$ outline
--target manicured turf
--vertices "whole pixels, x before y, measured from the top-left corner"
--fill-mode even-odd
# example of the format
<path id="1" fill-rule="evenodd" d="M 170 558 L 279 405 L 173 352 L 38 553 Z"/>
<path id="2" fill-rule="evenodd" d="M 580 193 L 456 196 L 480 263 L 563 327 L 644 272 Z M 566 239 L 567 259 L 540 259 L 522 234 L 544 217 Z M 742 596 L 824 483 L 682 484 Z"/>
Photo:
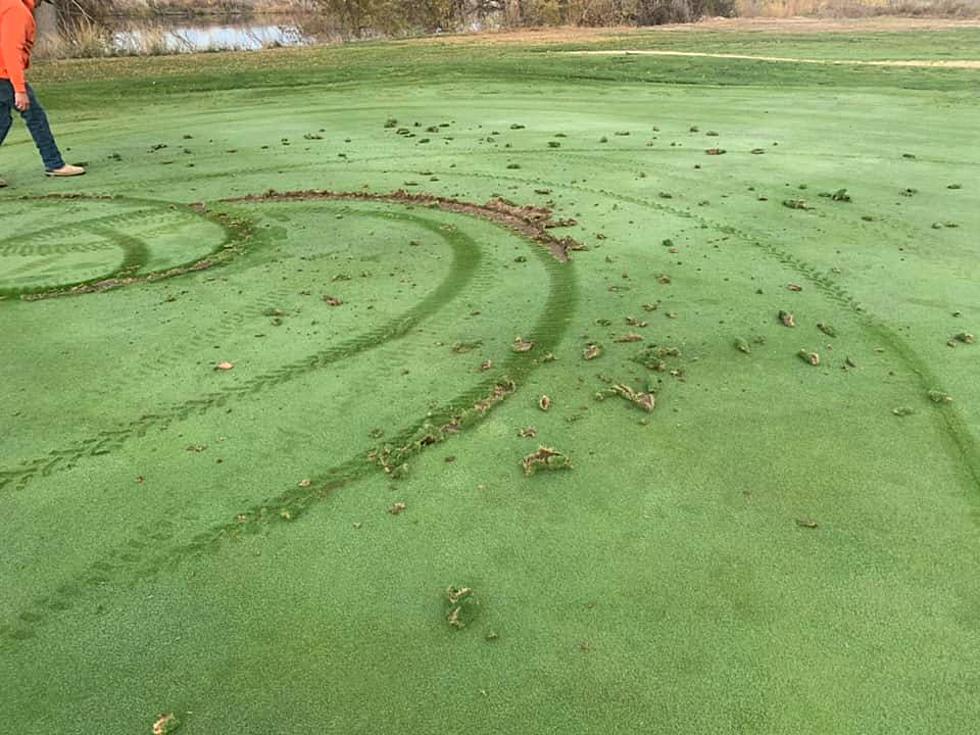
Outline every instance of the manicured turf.
<path id="1" fill-rule="evenodd" d="M 34 77 L 71 159 L 91 164 L 84 180 L 45 182 L 22 127 L 0 152 L 9 188 L 0 199 L 0 385 L 4 386 L 0 450 L 0 732 L 148 734 L 160 715 L 175 713 L 182 733 L 968 733 L 976 728 L 979 660 L 980 345 L 964 342 L 980 330 L 977 71 L 830 66 L 690 58 L 565 56 L 563 46 L 370 45 L 261 54 L 46 65 Z M 872 35 L 811 38 L 729 34 L 617 37 L 604 46 L 855 59 L 926 58 L 939 42 L 963 59 L 975 31 Z M 389 200 L 257 197 L 270 189 L 384 193 L 400 189 L 481 204 L 495 196 L 554 209 L 551 233 L 587 247 L 562 263 L 532 237 L 479 214 Z M 543 445 L 565 453 L 573 467 L 525 476 L 520 461 Z M 615 393 L 614 385 L 657 394 L 652 414 Z M 454 628 L 448 588 L 472 588 Z"/>

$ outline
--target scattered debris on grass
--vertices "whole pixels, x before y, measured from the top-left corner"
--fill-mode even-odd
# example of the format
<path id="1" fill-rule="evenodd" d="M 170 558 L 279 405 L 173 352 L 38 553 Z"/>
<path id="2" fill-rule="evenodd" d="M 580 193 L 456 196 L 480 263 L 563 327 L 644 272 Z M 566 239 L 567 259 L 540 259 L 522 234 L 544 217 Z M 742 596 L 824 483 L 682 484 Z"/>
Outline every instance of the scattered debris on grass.
<path id="1" fill-rule="evenodd" d="M 480 413 L 484 413 L 498 403 L 502 401 L 516 390 L 516 384 L 512 381 L 506 381 L 496 385 L 490 395 L 482 400 L 474 404 L 474 410 Z"/>
<path id="2" fill-rule="evenodd" d="M 708 155 L 723 155 L 727 152 L 725 149 L 714 147 L 715 148 L 709 148 L 704 152 Z"/>
<path id="3" fill-rule="evenodd" d="M 799 527 L 809 529 L 815 529 L 819 528 L 819 524 L 815 521 L 811 519 L 807 518 L 800 518 L 795 521 Z"/>
<path id="4" fill-rule="evenodd" d="M 842 188 L 832 192 L 826 192 L 818 194 L 820 197 L 832 199 L 832 201 L 848 203 L 852 201 L 852 197 L 847 193 L 847 189 Z"/>
<path id="5" fill-rule="evenodd" d="M 535 427 L 529 426 L 530 427 L 525 427 L 519 430 L 518 436 L 522 438 L 537 438 L 537 431 Z"/>
<path id="6" fill-rule="evenodd" d="M 547 395 L 542 395 L 538 402 L 538 406 L 541 411 L 545 412 L 549 411 L 552 404 L 551 398 Z"/>
<path id="7" fill-rule="evenodd" d="M 657 282 L 663 285 L 669 285 L 672 281 L 671 277 L 668 274 L 662 273 L 657 277 Z"/>
<path id="8" fill-rule="evenodd" d="M 791 328 L 796 326 L 795 317 L 792 313 L 782 310 L 780 310 L 778 314 L 779 321 L 785 326 Z"/>
<path id="9" fill-rule="evenodd" d="M 635 333 L 628 333 L 617 338 L 616 337 L 614 341 L 618 343 L 631 343 L 636 342 L 643 341 L 643 336 Z"/>
<path id="10" fill-rule="evenodd" d="M 171 735 L 179 729 L 181 724 L 174 713 L 160 714 L 152 727 L 152 735 Z"/>
<path id="11" fill-rule="evenodd" d="M 813 366 L 820 366 L 820 357 L 818 353 L 808 351 L 804 349 L 799 351 L 798 356 L 804 361 Z"/>
<path id="12" fill-rule="evenodd" d="M 344 302 L 340 299 L 336 297 L 329 295 L 324 295 L 322 298 L 327 305 L 331 307 L 337 307 L 343 305 Z"/>
<path id="13" fill-rule="evenodd" d="M 552 471 L 568 469 L 572 469 L 572 464 L 570 458 L 561 452 L 555 449 L 546 447 L 540 447 L 537 451 L 524 457 L 521 463 L 526 476 L 532 476 L 539 470 L 545 470 Z"/>
<path id="14" fill-rule="evenodd" d="M 648 326 L 648 322 L 637 319 L 631 316 L 627 316 L 625 320 L 627 325 L 638 328 L 645 328 Z"/>
<path id="15" fill-rule="evenodd" d="M 954 399 L 948 394 L 943 391 L 934 389 L 927 392 L 927 396 L 933 403 L 942 404 L 950 404 Z"/>
<path id="16" fill-rule="evenodd" d="M 583 352 L 583 358 L 587 361 L 593 360 L 602 355 L 602 348 L 600 344 L 591 343 L 586 346 Z"/>
<path id="17" fill-rule="evenodd" d="M 310 479 L 303 479 L 298 483 L 298 487 L 303 488 L 307 488 L 311 486 L 312 484 L 312 480 Z"/>
<path id="18" fill-rule="evenodd" d="M 638 391 L 625 384 L 613 384 L 607 389 L 597 394 L 597 399 L 602 400 L 611 395 L 616 395 L 649 413 L 655 409 L 656 405 L 656 401 L 655 394 L 651 391 Z"/>
<path id="19" fill-rule="evenodd" d="M 801 292 L 803 289 L 801 285 L 794 283 L 789 283 L 787 286 L 787 290 L 794 292 Z"/>
<path id="20" fill-rule="evenodd" d="M 892 412 L 895 416 L 902 417 L 912 416 L 915 412 L 913 408 L 907 407 L 898 407 L 892 410 Z"/>
<path id="21" fill-rule="evenodd" d="M 787 199 L 782 202 L 783 206 L 791 209 L 802 210 L 807 210 L 811 209 L 805 199 Z"/>
<path id="22" fill-rule="evenodd" d="M 491 359 L 487 359 L 480 365 L 479 370 L 481 372 L 485 372 L 493 368 L 494 363 Z"/>
<path id="23" fill-rule="evenodd" d="M 816 326 L 819 330 L 825 334 L 830 337 L 836 337 L 837 335 L 836 330 L 830 325 L 826 323 L 822 322 L 818 322 Z"/>
<path id="24" fill-rule="evenodd" d="M 761 155 L 766 153 L 765 149 L 761 148 L 755 148 L 750 151 L 751 154 L 756 155 Z"/>
<path id="25" fill-rule="evenodd" d="M 448 607 L 447 620 L 450 627 L 459 630 L 463 628 L 472 621 L 476 614 L 479 603 L 473 589 L 469 587 L 462 587 L 450 586 L 446 591 L 446 599 Z"/>
<path id="26" fill-rule="evenodd" d="M 512 351 L 519 353 L 525 353 L 531 351 L 535 345 L 534 341 L 525 340 L 523 337 L 516 337 L 513 343 Z"/>
<path id="27" fill-rule="evenodd" d="M 953 339 L 958 342 L 965 344 L 973 344 L 976 342 L 976 338 L 974 334 L 967 332 L 962 332 L 954 335 Z"/>
<path id="28" fill-rule="evenodd" d="M 454 343 L 452 347 L 452 352 L 456 354 L 464 354 L 483 346 L 483 340 L 475 340 L 473 341 L 462 341 Z"/>
<path id="29" fill-rule="evenodd" d="M 394 515 L 399 515 L 407 509 L 407 505 L 403 502 L 396 502 L 388 508 L 387 513 Z"/>
<path id="30" fill-rule="evenodd" d="M 681 356 L 681 352 L 678 348 L 667 346 L 658 346 L 650 345 L 643 349 L 633 360 L 646 368 L 646 369 L 658 372 L 666 372 L 669 367 L 665 361 L 666 358 L 671 357 L 677 358 Z"/>
<path id="31" fill-rule="evenodd" d="M 734 345 L 737 350 L 746 354 L 751 354 L 751 349 L 748 342 L 743 338 L 740 337 L 735 339 Z"/>

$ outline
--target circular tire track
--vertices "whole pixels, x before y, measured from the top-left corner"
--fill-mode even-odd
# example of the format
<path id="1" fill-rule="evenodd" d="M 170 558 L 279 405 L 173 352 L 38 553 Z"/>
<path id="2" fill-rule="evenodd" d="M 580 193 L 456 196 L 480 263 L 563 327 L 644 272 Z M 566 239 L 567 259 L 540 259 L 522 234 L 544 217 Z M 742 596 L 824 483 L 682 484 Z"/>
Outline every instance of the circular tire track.
<path id="1" fill-rule="evenodd" d="M 48 594 L 41 595 L 12 622 L 0 625 L 0 642 L 9 645 L 32 638 L 38 625 L 109 584 L 137 580 L 199 556 L 244 533 L 291 522 L 329 496 L 334 491 L 373 472 L 394 470 L 428 447 L 442 442 L 480 421 L 501 402 L 507 399 L 540 366 L 536 356 L 556 349 L 566 333 L 578 299 L 575 271 L 567 262 L 568 250 L 575 245 L 572 240 L 555 238 L 547 231 L 548 216 L 541 210 L 502 203 L 475 205 L 423 195 L 374 195 L 321 192 L 298 192 L 249 198 L 237 201 L 364 200 L 428 206 L 487 219 L 533 242 L 532 252 L 549 274 L 548 292 L 542 313 L 526 334 L 537 343 L 534 353 L 514 353 L 470 387 L 426 413 L 426 417 L 409 423 L 381 445 L 367 446 L 342 463 L 316 472 L 308 486 L 292 488 L 243 510 L 227 522 L 199 533 L 182 542 L 172 543 L 177 531 L 171 520 L 138 525 L 126 541 L 111 550 Z M 407 212 L 403 215 L 448 241 L 455 257 L 448 277 L 424 299 L 399 317 L 358 337 L 245 382 L 223 393 L 209 394 L 146 415 L 126 426 L 109 430 L 64 449 L 55 450 L 15 470 L 0 472 L 0 488 L 24 489 L 32 479 L 68 469 L 85 457 L 113 452 L 131 439 L 153 430 L 164 430 L 175 422 L 226 404 L 229 399 L 258 393 L 405 335 L 454 299 L 478 276 L 481 253 L 476 242 L 460 231 L 446 232 L 437 222 Z"/>
<path id="2" fill-rule="evenodd" d="M 103 291 L 123 286 L 160 280 L 208 268 L 228 258 L 232 244 L 245 239 L 247 233 L 240 223 L 213 216 L 194 207 L 163 201 L 119 196 L 79 195 L 27 197 L 34 204 L 64 205 L 71 202 L 82 202 L 109 209 L 120 209 L 124 211 L 83 219 L 77 219 L 0 239 L 0 300 L 15 298 L 31 300 Z M 9 284 L 10 269 L 3 266 L 8 259 L 35 259 L 17 267 L 16 273 L 21 274 L 48 265 L 47 261 L 76 255 L 94 253 L 115 261 L 115 265 L 105 265 L 101 271 L 80 279 L 72 274 L 51 282 L 20 286 Z M 181 262 L 164 262 L 163 267 L 147 270 L 153 254 L 153 236 L 205 222 L 214 227 L 213 242 L 205 243 L 200 256 Z"/>

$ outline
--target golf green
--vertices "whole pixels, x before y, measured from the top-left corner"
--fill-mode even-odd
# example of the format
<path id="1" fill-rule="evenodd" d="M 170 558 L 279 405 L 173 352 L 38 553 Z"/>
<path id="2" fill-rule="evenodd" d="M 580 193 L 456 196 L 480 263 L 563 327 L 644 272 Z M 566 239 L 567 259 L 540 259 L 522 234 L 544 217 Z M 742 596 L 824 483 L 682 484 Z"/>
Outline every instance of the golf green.
<path id="1" fill-rule="evenodd" d="M 972 733 L 980 713 L 980 351 L 980 121 L 976 69 L 816 63 L 927 59 L 972 59 L 976 30 L 808 36 L 773 33 L 635 33 L 587 44 L 398 43 L 198 57 L 47 63 L 33 77 L 70 161 L 89 164 L 86 178 L 47 182 L 20 125 L 0 151 L 5 179 L 0 242 L 0 731 L 12 733 L 313 733 Z M 569 54 L 595 47 L 809 58 L 809 63 L 681 56 Z"/>

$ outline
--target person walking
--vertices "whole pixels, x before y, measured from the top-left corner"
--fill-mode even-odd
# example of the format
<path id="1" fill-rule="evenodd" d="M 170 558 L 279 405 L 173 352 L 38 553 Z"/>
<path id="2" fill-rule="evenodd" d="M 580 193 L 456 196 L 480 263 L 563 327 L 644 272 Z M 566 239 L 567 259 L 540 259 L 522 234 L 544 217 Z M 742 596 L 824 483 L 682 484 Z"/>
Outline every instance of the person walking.
<path id="1" fill-rule="evenodd" d="M 34 13 L 37 0 L 0 0 L 0 144 L 4 141 L 12 123 L 12 110 L 16 109 L 21 115 L 41 155 L 46 175 L 56 177 L 78 176 L 85 173 L 85 168 L 66 164 L 57 146 L 44 110 L 39 103 L 31 86 L 27 84 L 25 73 L 30 65 L 30 58 L 36 35 L 36 25 Z M 0 179 L 0 187 L 6 186 L 6 182 Z"/>

